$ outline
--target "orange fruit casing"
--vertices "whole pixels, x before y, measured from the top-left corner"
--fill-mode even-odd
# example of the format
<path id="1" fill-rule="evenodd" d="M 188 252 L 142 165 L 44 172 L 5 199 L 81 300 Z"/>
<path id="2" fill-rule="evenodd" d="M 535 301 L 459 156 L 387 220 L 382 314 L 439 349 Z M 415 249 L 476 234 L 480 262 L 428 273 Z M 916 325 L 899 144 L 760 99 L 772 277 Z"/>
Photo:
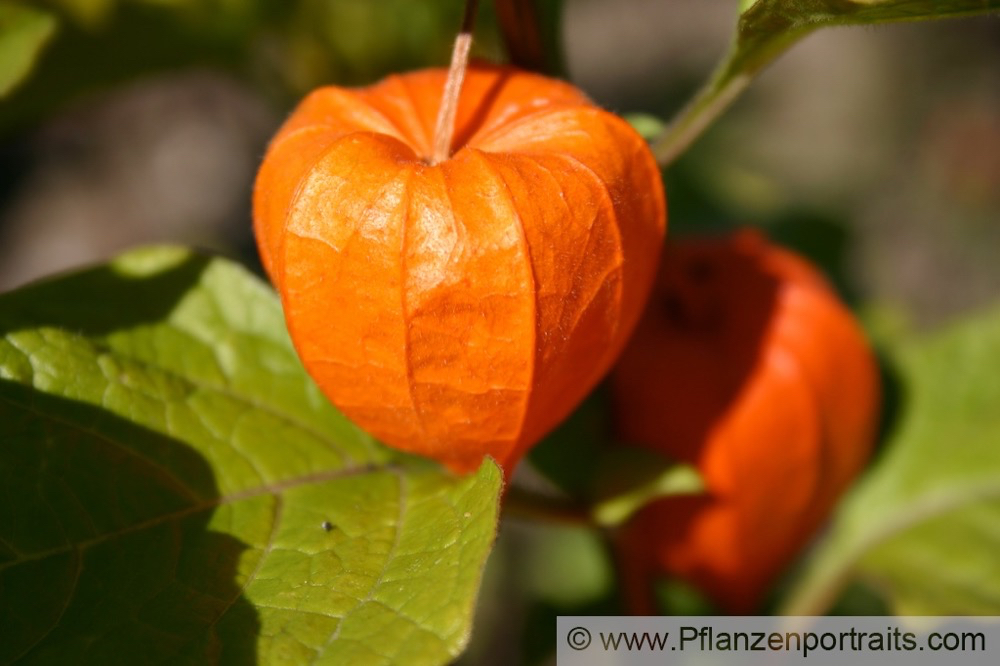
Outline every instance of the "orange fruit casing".
<path id="1" fill-rule="evenodd" d="M 531 445 L 562 420 L 608 371 L 638 319 L 654 277 L 667 221 L 660 172 L 644 141 L 624 120 L 595 106 L 570 84 L 506 67 L 472 65 L 468 71 L 459 101 L 452 157 L 435 165 L 427 163 L 446 70 L 432 69 L 391 77 L 364 89 L 321 88 L 308 95 L 273 138 L 258 174 L 254 195 L 254 226 L 263 265 L 280 293 L 290 334 L 306 369 L 330 400 L 358 425 L 390 446 L 435 458 L 459 473 L 473 470 L 489 454 L 509 471 Z"/>
<path id="2" fill-rule="evenodd" d="M 669 243 L 648 309 L 611 375 L 619 438 L 699 468 L 707 488 L 705 495 L 659 499 L 639 512 L 621 534 L 622 553 L 630 570 L 630 597 L 642 613 L 652 611 L 644 599 L 649 576 L 661 572 L 695 584 L 729 612 L 748 612 L 756 608 L 769 585 L 819 528 L 848 484 L 860 472 L 872 448 L 880 410 L 878 364 L 855 320 L 815 268 L 801 258 L 766 241 L 754 231 L 724 237 Z"/>

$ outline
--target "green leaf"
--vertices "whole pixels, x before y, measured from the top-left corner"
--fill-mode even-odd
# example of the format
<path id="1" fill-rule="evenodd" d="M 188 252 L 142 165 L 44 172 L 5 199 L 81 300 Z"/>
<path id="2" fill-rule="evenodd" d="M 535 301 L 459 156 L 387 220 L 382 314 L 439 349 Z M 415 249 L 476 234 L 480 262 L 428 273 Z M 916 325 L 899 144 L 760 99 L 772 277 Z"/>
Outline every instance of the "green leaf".
<path id="1" fill-rule="evenodd" d="M 665 127 L 664 123 L 657 117 L 649 114 L 641 113 L 629 113 L 623 117 L 642 137 L 648 141 L 653 139 L 660 135 Z"/>
<path id="2" fill-rule="evenodd" d="M 6 96 L 11 90 L 27 76 L 46 43 L 55 32 L 56 22 L 53 16 L 46 12 L 11 2 L 0 2 L 0 97 Z"/>
<path id="3" fill-rule="evenodd" d="M 592 511 L 595 522 L 604 527 L 620 526 L 647 503 L 670 496 L 702 494 L 705 490 L 703 479 L 695 467 L 674 462 L 661 455 L 637 447 L 617 447 L 603 452 L 600 467 L 601 471 L 596 480 L 597 488 L 597 498 Z"/>
<path id="4" fill-rule="evenodd" d="M 849 496 L 838 513 L 832 533 L 816 555 L 785 610 L 796 615 L 826 610 L 847 582 L 860 576 L 885 594 L 899 613 L 948 615 L 1000 613 L 1000 569 L 996 555 L 1000 552 L 1000 408 L 1000 309 L 931 337 L 904 345 L 897 356 L 905 392 L 902 418 L 876 465 Z"/>
<path id="5" fill-rule="evenodd" d="M 533 598 L 544 600 L 564 609 L 593 602 L 614 591 L 614 572 L 607 545 L 598 532 L 588 527 L 557 525 L 544 525 L 531 534 L 530 547 L 524 548 L 517 566 L 524 569 L 521 574 Z"/>
<path id="6" fill-rule="evenodd" d="M 467 640 L 481 573 L 495 534 L 502 472 L 488 460 L 476 474 L 460 479 L 423 460 L 393 454 L 356 428 L 327 403 L 302 370 L 287 337 L 277 298 L 269 287 L 228 261 L 197 256 L 177 247 L 132 251 L 107 265 L 0 296 L 0 663 L 340 664 L 345 663 L 445 663 L 461 651 Z"/>
<path id="7" fill-rule="evenodd" d="M 804 36 L 822 27 L 928 20 L 990 14 L 1000 10 L 1000 0 L 755 0 L 741 0 L 739 4 L 740 14 L 735 34 L 728 54 L 705 87 L 696 98 L 671 124 L 653 144 L 652 148 L 660 164 L 665 166 L 675 160 L 747 87 L 755 75 Z"/>

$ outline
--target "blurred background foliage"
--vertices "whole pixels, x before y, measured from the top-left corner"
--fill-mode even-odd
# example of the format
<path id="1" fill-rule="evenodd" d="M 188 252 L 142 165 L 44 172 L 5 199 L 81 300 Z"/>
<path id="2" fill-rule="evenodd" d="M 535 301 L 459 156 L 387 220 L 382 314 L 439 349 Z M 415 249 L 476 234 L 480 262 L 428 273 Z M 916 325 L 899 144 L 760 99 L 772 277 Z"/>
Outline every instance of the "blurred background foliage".
<path id="1" fill-rule="evenodd" d="M 21 2 L 0 1 L 0 28 L 12 7 L 30 7 L 54 17 L 54 27 L 28 76 L 0 102 L 0 291 L 144 243 L 171 241 L 209 248 L 256 265 L 248 211 L 252 179 L 269 137 L 296 100 L 318 84 L 367 84 L 391 72 L 446 63 L 463 5 L 457 0 L 43 0 Z M 671 235 L 752 224 L 816 260 L 865 319 L 877 340 L 893 340 L 913 330 L 929 330 L 1000 302 L 1000 22 L 988 18 L 830 31 L 810 36 L 766 71 L 739 102 L 666 173 Z M 560 46 L 563 72 L 603 106 L 667 119 L 681 107 L 723 54 L 735 20 L 738 0 L 569 0 L 544 3 L 551 14 L 561 3 Z M 515 663 L 526 653 L 531 664 L 548 656 L 557 613 L 617 612 L 610 556 L 592 535 L 506 521 L 481 594 L 483 603 L 468 663 Z M 538 468 L 558 467 L 557 447 L 594 439 L 605 420 L 594 398 L 534 456 Z M 483 2 L 474 54 L 494 61 L 505 57 L 492 3 Z M 867 589 L 852 589 L 838 608 L 845 612 L 882 612 L 886 607 Z M 692 591 L 672 586 L 662 592 L 673 609 L 693 612 L 708 610 Z"/>
<path id="2" fill-rule="evenodd" d="M 37 117 L 83 93 L 104 89 L 129 80 L 193 66 L 222 69 L 280 104 L 287 105 L 312 88 L 325 83 L 362 84 L 398 70 L 447 62 L 451 38 L 462 13 L 460 2 L 429 3 L 406 0 L 146 0 L 39 0 L 38 5 L 50 9 L 59 19 L 59 37 L 52 42 L 29 84 L 3 108 L 3 129 Z M 480 38 L 480 49 L 498 56 L 495 40 Z"/>

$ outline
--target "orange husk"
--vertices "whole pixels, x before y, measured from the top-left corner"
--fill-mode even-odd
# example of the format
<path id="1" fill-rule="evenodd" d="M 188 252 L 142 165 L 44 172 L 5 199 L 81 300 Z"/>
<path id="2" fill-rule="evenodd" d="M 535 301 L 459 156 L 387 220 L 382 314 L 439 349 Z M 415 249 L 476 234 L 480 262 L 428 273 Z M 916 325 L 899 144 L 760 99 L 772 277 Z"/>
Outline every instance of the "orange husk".
<path id="1" fill-rule="evenodd" d="M 435 123 L 447 70 L 433 69 L 392 77 L 366 89 L 321 88 L 307 97 L 275 136 L 260 169 L 254 192 L 254 225 L 262 260 L 281 296 L 291 337 L 305 366 L 320 388 L 351 420 L 390 446 L 435 458 L 459 473 L 476 469 L 486 454 L 510 471 L 528 448 L 562 420 L 607 372 L 637 321 L 655 273 L 667 221 L 660 172 L 644 141 L 620 118 L 594 106 L 570 84 L 509 68 L 475 64 L 468 69 L 458 106 L 452 157 L 435 165 L 429 164 Z"/>
<path id="2" fill-rule="evenodd" d="M 619 437 L 699 468 L 708 490 L 703 496 L 662 499 L 641 510 L 620 535 L 624 561 L 628 563 L 629 591 L 636 612 L 649 612 L 648 578 L 656 574 L 675 576 L 699 587 L 728 612 L 753 612 L 774 580 L 817 531 L 846 487 L 862 468 L 870 452 L 879 416 L 880 396 L 877 362 L 856 322 L 814 267 L 790 252 L 769 243 L 755 232 L 744 232 L 721 238 L 676 242 L 669 247 L 647 311 L 611 376 Z"/>

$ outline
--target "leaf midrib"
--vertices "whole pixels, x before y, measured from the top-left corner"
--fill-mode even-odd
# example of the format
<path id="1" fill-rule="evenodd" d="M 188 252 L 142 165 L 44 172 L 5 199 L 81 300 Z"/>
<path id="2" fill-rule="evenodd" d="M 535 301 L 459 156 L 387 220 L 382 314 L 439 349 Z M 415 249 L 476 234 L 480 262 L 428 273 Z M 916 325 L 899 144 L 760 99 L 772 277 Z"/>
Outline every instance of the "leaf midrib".
<path id="1" fill-rule="evenodd" d="M 369 464 L 320 472 L 289 478 L 243 490 L 237 493 L 211 498 L 189 506 L 83 540 L 31 554 L 10 562 L 0 564 L 0 572 L 14 566 L 77 550 L 81 551 L 128 534 L 137 532 L 170 522 L 180 520 L 201 512 L 267 495 L 279 495 L 285 491 L 312 484 L 318 484 L 371 473 L 382 472 L 398 474 L 404 470 L 396 463 L 381 465 Z"/>
<path id="2" fill-rule="evenodd" d="M 979 485 L 958 487 L 950 486 L 926 493 L 907 503 L 906 510 L 895 516 L 884 519 L 860 535 L 850 557 L 845 558 L 844 570 L 850 569 L 871 552 L 907 530 L 931 519 L 938 518 L 958 510 L 973 502 L 1000 500 L 1000 480 L 987 480 Z"/>
<path id="3" fill-rule="evenodd" d="M 226 385 L 209 382 L 186 375 L 143 358 L 124 353 L 102 338 L 80 335 L 59 327 L 54 328 L 88 344 L 92 349 L 95 362 L 102 356 L 170 378 L 191 388 L 193 392 L 198 390 L 223 396 L 245 407 L 247 411 L 258 410 L 328 446 L 343 458 L 347 465 L 341 468 L 274 481 L 226 495 L 203 499 L 187 506 L 119 529 L 102 533 L 89 538 L 26 555 L 19 552 L 12 544 L 10 548 L 17 553 L 17 559 L 0 564 L 0 572 L 18 565 L 77 550 L 82 551 L 118 537 L 233 503 L 269 494 L 278 494 L 290 488 L 378 471 L 397 471 L 398 465 L 391 463 L 361 462 L 328 436 L 301 420 Z M 102 432 L 52 413 L 41 411 L 0 394 L 0 400 L 13 408 L 36 416 L 51 423 L 57 423 L 103 441 L 152 470 L 177 494 L 189 500 L 198 500 L 196 492 L 164 466 Z M 33 360 L 37 357 L 37 350 L 26 349 L 8 334 L 3 337 L 12 347 L 25 356 L 32 368 L 33 376 L 37 373 Z M 182 328 L 165 321 L 164 326 L 190 339 L 200 346 L 205 346 L 203 341 Z M 62 397 L 59 393 L 44 391 L 27 382 L 16 382 L 42 393 Z M 112 414 L 117 414 L 103 405 L 79 401 Z M 172 438 L 174 433 L 153 431 Z M 43 338 L 43 345 L 52 346 L 51 342 Z M 105 378 L 109 385 L 117 383 L 110 378 Z M 116 382 L 128 390 L 137 389 Z"/>

